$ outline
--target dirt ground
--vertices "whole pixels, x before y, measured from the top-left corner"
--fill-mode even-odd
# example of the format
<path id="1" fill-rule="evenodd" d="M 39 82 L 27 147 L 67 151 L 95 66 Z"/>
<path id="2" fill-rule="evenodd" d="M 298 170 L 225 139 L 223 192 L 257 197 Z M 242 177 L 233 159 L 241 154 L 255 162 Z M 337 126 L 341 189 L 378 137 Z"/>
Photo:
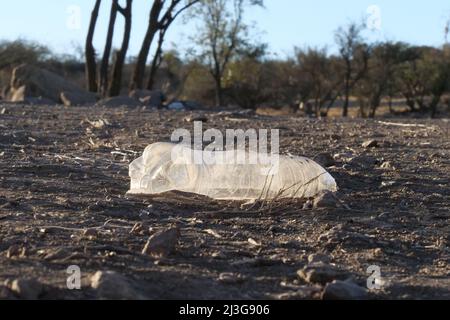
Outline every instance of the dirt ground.
<path id="1" fill-rule="evenodd" d="M 450 123 L 444 120 L 383 119 L 384 123 L 374 120 L 310 119 L 294 116 L 262 116 L 229 112 L 186 112 L 134 109 L 73 108 L 12 105 L 0 105 L 0 299 L 34 297 L 45 299 L 143 298 L 154 299 L 320 299 L 326 283 L 338 277 L 348 278 L 365 289 L 369 265 L 379 266 L 383 282 L 381 288 L 368 290 L 368 298 L 375 299 L 450 299 L 449 245 L 450 241 Z M 335 207 L 313 208 L 304 200 L 280 200 L 273 203 L 261 202 L 249 207 L 237 202 L 212 201 L 202 197 L 175 193 L 143 198 L 126 197 L 129 186 L 128 166 L 150 143 L 169 140 L 174 128 L 194 129 L 190 118 L 200 115 L 207 118 L 204 129 L 215 127 L 219 129 L 280 128 L 280 152 L 312 157 L 325 152 L 336 159 L 328 169 L 340 186 Z M 151 235 L 174 226 L 180 228 L 179 240 L 174 252 L 164 258 L 141 253 Z M 321 260 L 327 267 L 340 272 L 325 271 L 326 281 L 306 279 L 297 273 L 309 264 L 308 258 Z M 90 278 L 96 271 L 113 271 L 117 281 L 114 289 L 92 287 Z M 67 290 L 67 268 L 72 265 L 81 267 L 82 290 Z M 364 148 L 361 144 L 372 139 L 377 140 L 377 148 Z M 18 289 L 12 284 L 17 280 L 35 280 Z M 411 126 L 399 126 L 388 122 L 407 123 Z"/>

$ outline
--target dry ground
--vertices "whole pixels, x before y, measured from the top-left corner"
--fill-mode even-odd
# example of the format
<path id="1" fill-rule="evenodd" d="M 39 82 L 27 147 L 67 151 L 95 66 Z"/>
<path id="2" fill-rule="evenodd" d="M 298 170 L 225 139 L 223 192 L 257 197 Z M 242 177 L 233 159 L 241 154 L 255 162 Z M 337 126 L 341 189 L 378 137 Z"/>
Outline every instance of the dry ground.
<path id="1" fill-rule="evenodd" d="M 97 271 L 112 270 L 122 275 L 130 287 L 126 294 L 117 288 L 116 295 L 163 299 L 240 299 L 319 298 L 324 284 L 309 284 L 296 273 L 308 263 L 308 255 L 321 253 L 361 286 L 365 286 L 368 266 L 379 265 L 385 283 L 381 290 L 370 291 L 370 298 L 403 299 L 407 298 L 450 299 L 449 236 L 450 200 L 450 152 L 449 123 L 443 120 L 389 120 L 418 125 L 405 127 L 364 120 L 320 120 L 289 116 L 262 116 L 227 113 L 203 113 L 208 120 L 204 128 L 281 128 L 281 151 L 312 157 L 323 151 L 335 156 L 336 164 L 328 169 L 336 179 L 340 189 L 336 208 L 311 209 L 301 201 L 279 201 L 275 203 L 259 203 L 252 208 L 241 208 L 241 203 L 210 201 L 201 197 L 173 194 L 143 199 L 130 198 L 125 195 L 129 186 L 128 163 L 140 155 L 147 144 L 159 141 L 168 141 L 174 128 L 193 128 L 185 118 L 193 113 L 135 109 L 68 108 L 39 106 L 3 105 L 0 109 L 0 282 L 0 298 L 12 299 L 22 296 L 7 289 L 15 279 L 35 279 L 44 285 L 37 293 L 43 299 L 102 298 L 105 294 L 89 287 L 89 277 Z M 171 226 L 180 227 L 179 243 L 174 253 L 162 259 L 140 254 L 149 236 Z M 83 278 L 83 290 L 70 291 L 66 287 L 66 268 L 71 265 L 79 265 Z M 378 141 L 378 148 L 364 149 L 361 144 L 370 138 Z M 140 223 L 140 229 L 130 232 L 135 223 Z"/>

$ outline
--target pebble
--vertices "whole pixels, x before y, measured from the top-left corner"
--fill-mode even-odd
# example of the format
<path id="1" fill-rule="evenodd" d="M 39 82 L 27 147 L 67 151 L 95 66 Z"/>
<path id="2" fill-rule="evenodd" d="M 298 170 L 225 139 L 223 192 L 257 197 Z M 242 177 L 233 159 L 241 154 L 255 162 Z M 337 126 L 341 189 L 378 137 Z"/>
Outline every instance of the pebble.
<path id="1" fill-rule="evenodd" d="M 4 285 L 0 285 L 0 300 L 11 300 L 15 299 L 15 298 L 12 291 L 8 287 Z"/>
<path id="2" fill-rule="evenodd" d="M 316 155 L 313 159 L 316 162 L 325 168 L 334 166 L 336 163 L 336 162 L 331 154 L 324 152 Z"/>
<path id="3" fill-rule="evenodd" d="M 321 291 L 321 287 L 319 286 L 301 286 L 294 291 L 287 292 L 275 295 L 274 298 L 278 300 L 298 300 L 313 299 L 318 295 L 320 296 Z"/>
<path id="4" fill-rule="evenodd" d="M 219 282 L 226 284 L 234 284 L 241 283 L 245 281 L 245 277 L 243 275 L 236 273 L 232 273 L 224 272 L 226 273 L 221 273 L 218 278 Z"/>
<path id="5" fill-rule="evenodd" d="M 317 195 L 314 199 L 314 200 L 313 204 L 314 208 L 336 208 L 338 203 L 338 202 L 335 196 L 332 192 L 327 191 L 323 191 Z"/>
<path id="6" fill-rule="evenodd" d="M 368 293 L 366 289 L 356 284 L 351 281 L 344 281 L 336 280 L 326 285 L 322 294 L 322 299 L 325 300 L 366 300 L 368 297 Z"/>
<path id="7" fill-rule="evenodd" d="M 207 122 L 208 120 L 208 118 L 206 116 L 202 115 L 193 115 L 185 118 L 185 121 L 188 122 Z"/>
<path id="8" fill-rule="evenodd" d="M 44 287 L 40 282 L 34 279 L 17 279 L 12 282 L 11 286 L 11 290 L 19 297 L 26 300 L 35 300 L 39 298 L 43 291 Z"/>
<path id="9" fill-rule="evenodd" d="M 324 285 L 337 279 L 342 280 L 348 279 L 351 275 L 347 271 L 340 268 L 334 265 L 321 262 L 317 262 L 315 263 L 311 263 L 304 267 L 304 268 L 297 271 L 297 275 L 302 279 L 308 283 L 315 283 L 319 284 Z"/>
<path id="10" fill-rule="evenodd" d="M 391 162 L 387 161 L 386 161 L 382 163 L 380 167 L 383 169 L 395 169 L 392 164 Z"/>
<path id="11" fill-rule="evenodd" d="M 112 271 L 97 271 L 90 279 L 90 284 L 92 288 L 96 290 L 99 299 L 116 300 L 141 300 L 146 298 L 143 295 L 136 291 L 130 280 L 124 276 L 116 272 Z"/>
<path id="12" fill-rule="evenodd" d="M 330 263 L 330 259 L 331 260 L 329 256 L 325 254 L 320 253 L 316 253 L 308 256 L 308 261 L 310 264 L 315 263 L 323 262 L 324 263 Z"/>
<path id="13" fill-rule="evenodd" d="M 179 228 L 175 227 L 162 231 L 156 233 L 150 237 L 142 251 L 142 254 L 146 254 L 157 257 L 164 257 L 169 255 L 175 252 L 180 236 L 180 232 Z"/>
<path id="14" fill-rule="evenodd" d="M 367 148 L 375 148 L 379 146 L 379 144 L 377 140 L 367 140 L 369 141 L 365 141 L 362 145 L 362 147 Z"/>

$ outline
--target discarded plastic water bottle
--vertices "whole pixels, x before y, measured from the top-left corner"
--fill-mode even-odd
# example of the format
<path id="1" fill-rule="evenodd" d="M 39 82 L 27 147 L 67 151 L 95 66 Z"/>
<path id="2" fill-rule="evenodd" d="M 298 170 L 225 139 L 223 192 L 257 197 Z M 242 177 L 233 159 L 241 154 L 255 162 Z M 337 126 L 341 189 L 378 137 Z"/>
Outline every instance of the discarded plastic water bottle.
<path id="1" fill-rule="evenodd" d="M 173 190 L 204 195 L 216 199 L 240 200 L 313 197 L 322 191 L 337 192 L 337 185 L 333 178 L 327 171 L 314 161 L 304 157 L 294 157 L 278 155 L 264 155 L 244 150 L 212 151 L 194 150 L 184 145 L 168 143 L 156 143 L 147 147 L 142 156 L 131 163 L 129 172 L 131 179 L 131 186 L 129 194 L 157 194 Z M 263 161 L 248 161 L 256 158 Z"/>

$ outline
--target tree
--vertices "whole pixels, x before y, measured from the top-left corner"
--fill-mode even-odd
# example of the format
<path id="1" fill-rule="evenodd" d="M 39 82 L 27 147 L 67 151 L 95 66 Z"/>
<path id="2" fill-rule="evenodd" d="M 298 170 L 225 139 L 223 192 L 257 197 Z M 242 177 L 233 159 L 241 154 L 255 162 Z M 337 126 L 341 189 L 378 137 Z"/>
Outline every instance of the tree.
<path id="1" fill-rule="evenodd" d="M 229 64 L 227 75 L 223 79 L 225 87 L 228 87 L 227 94 L 234 103 L 245 109 L 255 109 L 268 101 L 270 97 L 265 89 L 267 83 L 272 80 L 267 75 L 264 58 L 266 53 L 267 48 L 267 44 L 260 44 L 239 52 L 239 58 Z"/>
<path id="2" fill-rule="evenodd" d="M 119 3 L 118 5 L 118 0 L 112 0 L 111 5 L 111 9 L 109 23 L 106 40 L 105 47 L 103 53 L 103 57 L 101 63 L 99 77 L 99 91 L 104 98 L 107 94 L 108 82 L 108 72 L 111 53 L 113 39 L 114 31 L 118 9 Z"/>
<path id="3" fill-rule="evenodd" d="M 328 55 L 326 48 L 319 49 L 313 48 L 308 48 L 304 50 L 296 48 L 296 55 L 301 81 L 300 89 L 302 93 L 302 102 L 305 104 L 312 100 L 313 104 L 312 106 L 316 116 L 327 115 L 329 110 L 336 100 L 340 93 L 340 88 L 341 80 L 336 71 L 337 63 L 335 58 Z"/>
<path id="4" fill-rule="evenodd" d="M 374 117 L 377 109 L 381 103 L 382 97 L 386 95 L 391 98 L 396 88 L 396 75 L 399 65 L 409 59 L 408 48 L 406 44 L 399 42 L 395 43 L 389 42 L 374 44 L 368 64 L 367 72 L 356 88 L 359 99 L 361 111 L 361 116 L 365 116 Z"/>
<path id="5" fill-rule="evenodd" d="M 125 25 L 122 43 L 121 48 L 117 51 L 115 53 L 113 61 L 113 69 L 111 78 L 111 82 L 109 86 L 109 96 L 116 96 L 120 94 L 122 83 L 122 79 L 123 69 L 129 45 L 130 38 L 132 25 L 132 0 L 127 0 L 125 7 L 118 6 L 117 8 L 118 12 L 122 15 L 125 20 Z"/>
<path id="6" fill-rule="evenodd" d="M 370 47 L 364 43 L 364 39 L 362 36 L 362 32 L 365 26 L 354 23 L 351 23 L 345 28 L 340 27 L 335 34 L 335 39 L 338 46 L 341 59 L 343 64 L 342 69 L 342 74 L 344 82 L 343 87 L 344 102 L 343 109 L 343 116 L 348 117 L 349 98 L 352 89 L 364 75 L 367 69 L 367 65 L 370 53 Z"/>
<path id="7" fill-rule="evenodd" d="M 130 86 L 130 89 L 143 89 L 144 86 L 145 70 L 146 65 L 151 46 L 154 40 L 155 36 L 158 32 L 160 37 L 159 42 L 162 46 L 166 32 L 174 20 L 183 12 L 195 4 L 200 2 L 200 0 L 189 0 L 185 1 L 181 0 L 154 0 L 149 16 L 149 20 L 147 30 L 138 55 L 134 69 Z M 156 59 L 160 57 L 160 46 L 157 51 Z"/>
<path id="8" fill-rule="evenodd" d="M 101 0 L 97 0 L 93 9 L 88 34 L 86 40 L 85 54 L 86 58 L 86 75 L 89 91 L 97 92 L 103 97 L 120 95 L 122 76 L 122 72 L 130 39 L 132 20 L 132 0 L 126 0 L 125 7 L 121 6 L 118 0 L 113 0 L 111 6 L 109 22 L 105 45 L 102 58 L 99 72 L 97 78 L 97 66 L 95 50 L 92 43 L 99 12 Z M 125 26 L 122 44 L 120 49 L 114 54 L 113 65 L 113 70 L 110 76 L 109 69 L 113 39 L 116 21 L 118 12 L 125 18 Z"/>
<path id="9" fill-rule="evenodd" d="M 216 106 L 221 106 L 224 104 L 223 83 L 223 77 L 228 65 L 240 47 L 244 46 L 247 42 L 246 35 L 248 27 L 243 20 L 244 9 L 247 4 L 254 5 L 262 5 L 262 1 L 258 1 L 234 0 L 230 1 L 224 0 L 204 0 L 198 8 L 196 13 L 201 21 L 200 33 L 197 38 L 197 43 L 201 50 L 200 58 L 208 65 L 210 73 L 213 78 L 215 86 Z"/>
<path id="10" fill-rule="evenodd" d="M 439 104 L 443 95 L 450 88 L 450 59 L 445 49 L 440 49 L 429 47 L 411 47 L 410 51 L 414 56 L 402 65 L 400 72 L 400 89 L 411 111 L 420 112 L 425 112 L 429 111 L 431 116 L 434 117 L 436 113 L 438 104 Z"/>
<path id="11" fill-rule="evenodd" d="M 93 39 L 98 18 L 99 11 L 101 2 L 101 0 L 96 0 L 94 8 L 92 12 L 85 45 L 86 73 L 86 77 L 87 89 L 92 92 L 97 92 L 96 70 L 97 70 L 96 55 L 95 49 L 93 45 Z"/>

